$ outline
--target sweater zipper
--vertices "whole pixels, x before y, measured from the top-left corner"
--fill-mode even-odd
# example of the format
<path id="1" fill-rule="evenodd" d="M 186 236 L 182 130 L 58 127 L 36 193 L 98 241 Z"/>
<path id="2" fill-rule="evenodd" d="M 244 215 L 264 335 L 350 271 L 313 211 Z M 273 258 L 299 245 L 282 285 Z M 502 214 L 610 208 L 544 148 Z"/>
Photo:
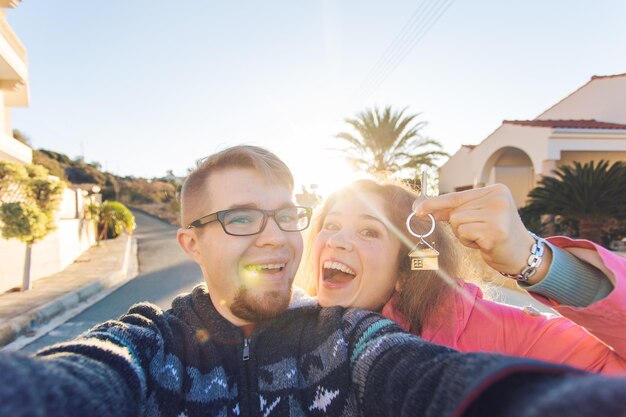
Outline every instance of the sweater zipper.
<path id="1" fill-rule="evenodd" d="M 243 361 L 245 361 L 249 360 L 250 354 L 250 350 L 249 346 L 251 338 L 244 338 L 243 353 Z"/>

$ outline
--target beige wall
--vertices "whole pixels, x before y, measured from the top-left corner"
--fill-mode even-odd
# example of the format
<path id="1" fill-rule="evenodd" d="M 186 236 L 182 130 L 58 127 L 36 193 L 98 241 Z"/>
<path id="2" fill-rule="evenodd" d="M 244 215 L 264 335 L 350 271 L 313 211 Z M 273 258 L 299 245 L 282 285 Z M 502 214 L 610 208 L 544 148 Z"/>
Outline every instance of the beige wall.
<path id="1" fill-rule="evenodd" d="M 28 164 L 32 163 L 32 149 L 29 147 L 0 131 L 0 160 Z"/>
<path id="2" fill-rule="evenodd" d="M 533 172 L 538 173 L 542 171 L 543 162 L 546 157 L 548 148 L 546 139 L 550 132 L 551 128 L 540 128 L 503 124 L 479 145 L 470 151 L 466 148 L 462 148 L 445 163 L 439 170 L 439 177 L 440 193 L 452 192 L 456 188 L 468 185 L 481 185 L 490 184 L 495 181 L 494 166 L 530 166 Z"/>
<path id="3" fill-rule="evenodd" d="M 31 282 L 43 277 L 56 273 L 66 268 L 81 254 L 95 243 L 95 230 L 93 222 L 82 219 L 62 219 L 57 221 L 58 228 L 40 242 L 34 245 L 32 251 Z M 26 249 L 26 245 L 14 239 L 8 240 L 0 239 L 0 281 L 0 293 L 12 288 L 21 287 Z"/>
<path id="4" fill-rule="evenodd" d="M 517 207 L 522 207 L 526 204 L 527 196 L 531 189 L 534 188 L 535 184 L 532 168 L 528 166 L 497 166 L 494 170 L 494 183 L 501 183 L 506 185 L 510 188 Z"/>
<path id="5" fill-rule="evenodd" d="M 611 164 L 618 161 L 622 161 L 626 162 L 626 150 L 622 152 L 602 152 L 598 151 L 584 152 L 577 152 L 573 151 L 571 152 L 565 151 L 561 153 L 561 158 L 558 165 L 570 165 L 573 161 L 577 161 L 581 163 L 588 163 L 592 161 L 599 162 L 601 159 L 608 160 Z"/>
<path id="6" fill-rule="evenodd" d="M 6 20 L 6 13 L 5 9 L 0 9 L 0 160 L 7 160 L 12 162 L 31 163 L 32 159 L 32 150 L 12 137 L 12 127 L 10 115 L 10 108 L 18 106 L 27 106 L 29 101 L 28 92 L 28 68 L 26 51 L 23 45 Z M 0 7 L 14 7 L 18 2 L 5 2 Z"/>
<path id="7" fill-rule="evenodd" d="M 53 274 L 66 268 L 81 254 L 95 244 L 96 235 L 94 223 L 84 219 L 84 205 L 88 203 L 89 198 L 83 196 L 82 190 L 65 189 L 62 202 L 56 218 L 57 229 L 32 247 L 31 281 L 35 281 L 39 278 Z M 0 237 L 0 293 L 16 287 L 21 287 L 23 274 L 26 245 L 15 239 L 5 240 Z"/>
<path id="8" fill-rule="evenodd" d="M 439 170 L 439 176 L 438 181 L 439 193 L 442 194 L 455 191 L 456 188 L 470 186 L 474 186 L 474 174 L 468 169 L 468 165 L 470 150 L 466 147 L 462 147 L 459 151 L 450 157 L 448 161 Z"/>
<path id="9" fill-rule="evenodd" d="M 550 175 L 552 170 L 558 166 L 577 160 L 583 163 L 604 158 L 611 161 L 626 160 L 626 131 L 622 130 L 603 131 L 578 129 L 557 129 L 503 124 L 479 145 L 470 150 L 466 147 L 462 148 L 447 161 L 439 170 L 439 179 L 440 193 L 447 193 L 468 185 L 479 186 L 502 182 L 513 188 L 515 201 L 521 206 L 525 200 L 527 193 L 543 175 Z M 514 170 L 504 171 L 502 167 L 527 167 L 518 171 L 522 177 L 518 179 L 513 178 Z M 529 174 L 533 179 L 532 185 L 525 186 Z"/>
<path id="10" fill-rule="evenodd" d="M 626 124 L 626 76 L 593 79 L 573 93 L 537 117 L 537 119 L 543 120 L 558 119 L 594 119 L 601 121 Z"/>

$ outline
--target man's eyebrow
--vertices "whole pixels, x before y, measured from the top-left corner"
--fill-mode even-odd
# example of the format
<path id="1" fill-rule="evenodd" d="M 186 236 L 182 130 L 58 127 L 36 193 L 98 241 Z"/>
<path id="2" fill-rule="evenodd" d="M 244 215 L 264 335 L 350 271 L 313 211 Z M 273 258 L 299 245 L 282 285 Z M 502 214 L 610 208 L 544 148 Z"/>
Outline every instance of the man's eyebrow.
<path id="1" fill-rule="evenodd" d="M 252 203 L 237 203 L 233 204 L 226 209 L 240 209 L 238 208 L 247 209 L 260 209 L 261 207 L 255 203 L 250 202 Z M 295 205 L 294 203 L 289 201 L 290 202 L 285 202 L 279 205 L 276 209 L 288 208 L 289 207 L 294 207 Z"/>

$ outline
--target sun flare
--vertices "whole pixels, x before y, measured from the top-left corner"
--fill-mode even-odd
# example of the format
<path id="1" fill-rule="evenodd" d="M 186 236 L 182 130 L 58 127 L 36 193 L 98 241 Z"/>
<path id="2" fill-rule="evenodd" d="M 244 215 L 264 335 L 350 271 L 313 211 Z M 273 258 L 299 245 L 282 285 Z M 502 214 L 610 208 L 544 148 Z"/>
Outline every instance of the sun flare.
<path id="1" fill-rule="evenodd" d="M 294 174 L 296 186 L 295 193 L 300 193 L 305 189 L 310 192 L 314 192 L 323 198 L 325 198 L 336 190 L 357 180 L 370 177 L 365 172 L 355 170 L 346 160 L 344 156 L 335 151 L 325 150 L 319 151 L 321 152 L 308 154 L 304 160 L 300 155 L 298 162 L 289 164 L 292 169 Z"/>

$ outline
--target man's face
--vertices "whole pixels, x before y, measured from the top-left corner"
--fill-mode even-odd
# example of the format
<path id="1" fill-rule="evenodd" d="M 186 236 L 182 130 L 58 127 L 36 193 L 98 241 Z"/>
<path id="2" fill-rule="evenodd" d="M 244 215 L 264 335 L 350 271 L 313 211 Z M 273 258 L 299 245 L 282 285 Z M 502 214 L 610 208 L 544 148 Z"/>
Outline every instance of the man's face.
<path id="1" fill-rule="evenodd" d="M 300 232 L 287 232 L 280 230 L 274 219 L 270 217 L 262 233 L 250 236 L 234 236 L 226 234 L 218 222 L 210 223 L 199 229 L 180 229 L 179 241 L 185 250 L 201 267 L 213 304 L 224 317 L 236 325 L 240 325 L 275 316 L 285 310 L 291 297 L 291 286 L 302 256 L 302 237 Z M 290 190 L 274 181 L 263 177 L 255 170 L 243 168 L 229 168 L 212 173 L 206 184 L 209 204 L 205 208 L 205 214 L 235 208 L 254 208 L 270 210 L 293 206 Z"/>

